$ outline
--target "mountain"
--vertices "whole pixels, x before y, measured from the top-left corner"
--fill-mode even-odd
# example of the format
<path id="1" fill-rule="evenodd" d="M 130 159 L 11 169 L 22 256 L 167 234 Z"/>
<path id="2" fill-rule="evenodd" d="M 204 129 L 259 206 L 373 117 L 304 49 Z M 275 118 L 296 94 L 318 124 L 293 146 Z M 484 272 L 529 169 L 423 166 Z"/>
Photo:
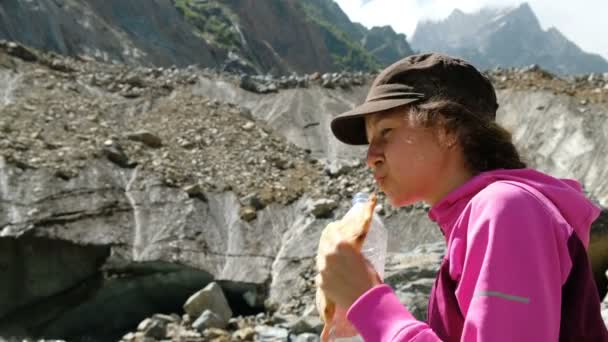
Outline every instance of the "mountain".
<path id="1" fill-rule="evenodd" d="M 391 26 L 384 26 L 380 27 L 374 27 L 367 31 L 362 40 L 364 48 L 374 55 L 382 65 L 388 65 L 404 57 L 414 53 L 408 43 L 405 34 L 395 32 Z"/>
<path id="2" fill-rule="evenodd" d="M 347 16 L 333 0 L 310 0 L 297 2 L 302 6 L 309 17 L 330 32 L 334 32 L 338 36 L 342 36 L 342 32 L 352 41 L 357 45 L 362 45 L 363 49 L 368 53 L 382 66 L 389 65 L 398 60 L 414 53 L 409 45 L 405 34 L 398 34 L 389 26 L 373 27 L 369 30 L 359 23 L 352 23 Z M 330 47 L 334 45 L 330 43 Z"/>
<path id="3" fill-rule="evenodd" d="M 517 7 L 498 9 L 485 8 L 476 13 L 468 14 L 456 9 L 443 21 L 427 21 L 419 23 L 412 38 L 412 45 L 418 51 L 439 51 L 454 55 L 462 56 L 482 68 L 522 66 L 536 64 L 550 71 L 562 74 L 576 74 L 608 71 L 608 62 L 599 55 L 584 52 L 555 28 L 543 30 L 534 12 L 526 2 Z"/>
<path id="4" fill-rule="evenodd" d="M 369 30 L 360 24 L 353 23 L 333 0 L 311 0 L 307 1 L 287 0 L 150 0 L 66 1 L 43 0 L 37 1 L 5 0 L 0 3 L 0 39 L 15 41 L 37 48 L 72 56 L 91 57 L 102 61 L 152 66 L 185 66 L 193 64 L 222 70 L 249 73 L 269 73 L 278 74 L 324 72 L 344 70 L 375 70 L 412 53 L 404 35 L 396 34 L 391 28 L 376 28 Z"/>
<path id="5" fill-rule="evenodd" d="M 0 38 L 21 42 L 27 45 L 71 56 L 87 56 L 109 62 L 121 62 L 160 65 L 184 65 L 198 63 L 213 66 L 217 59 L 215 50 L 203 40 L 197 38 L 171 2 L 162 0 L 100 1 L 87 0 L 83 1 L 74 0 L 56 1 L 49 0 L 33 1 L 5 0 L 0 3 Z"/>

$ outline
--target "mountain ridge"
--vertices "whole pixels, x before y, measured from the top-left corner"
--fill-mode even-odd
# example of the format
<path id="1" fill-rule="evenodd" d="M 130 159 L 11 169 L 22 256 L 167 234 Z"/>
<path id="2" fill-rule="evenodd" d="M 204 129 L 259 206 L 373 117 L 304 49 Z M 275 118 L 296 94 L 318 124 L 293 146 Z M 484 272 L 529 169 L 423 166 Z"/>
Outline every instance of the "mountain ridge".
<path id="1" fill-rule="evenodd" d="M 25 2 L 17 0 L 7 0 L 0 3 L 0 39 L 19 42 L 29 46 L 70 56 L 84 56 L 106 62 L 125 63 L 132 65 L 184 67 L 194 65 L 238 73 L 287 75 L 291 73 L 334 72 L 344 70 L 373 71 L 412 53 L 405 36 L 384 27 L 380 34 L 357 23 L 353 23 L 334 0 L 317 0 L 304 2 L 292 0 L 253 1 L 249 0 L 206 1 L 188 0 L 134 0 L 126 1 L 112 0 L 101 2 L 91 0 L 58 2 L 51 0 L 41 0 L 37 2 Z M 32 23 L 23 28 L 22 22 Z"/>
<path id="2" fill-rule="evenodd" d="M 543 30 L 537 17 L 528 3 L 523 3 L 517 7 L 503 8 L 484 8 L 474 13 L 465 13 L 460 10 L 454 10 L 446 19 L 438 21 L 424 21 L 418 24 L 410 44 L 417 50 L 426 51 L 438 51 L 468 59 L 481 69 L 490 69 L 498 66 L 505 67 L 518 67 L 536 64 L 552 72 L 562 74 L 580 74 L 596 72 L 608 72 L 608 62 L 599 55 L 585 52 L 554 27 Z"/>

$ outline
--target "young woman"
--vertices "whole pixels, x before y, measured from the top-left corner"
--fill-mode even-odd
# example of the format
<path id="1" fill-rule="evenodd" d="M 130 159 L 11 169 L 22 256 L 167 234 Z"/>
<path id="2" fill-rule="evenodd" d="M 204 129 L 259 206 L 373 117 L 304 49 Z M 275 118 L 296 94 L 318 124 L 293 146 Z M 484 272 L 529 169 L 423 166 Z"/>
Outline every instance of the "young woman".
<path id="1" fill-rule="evenodd" d="M 385 69 L 375 80 L 364 104 L 335 118 L 331 125 L 334 135 L 344 143 L 356 145 L 369 144 L 367 161 L 380 188 L 396 207 L 423 201 L 431 205 L 429 217 L 439 225 L 447 241 L 447 250 L 430 297 L 427 322 L 417 321 L 399 301 L 393 290 L 380 282 L 362 255 L 347 243 L 338 243 L 327 255 L 317 280 L 329 300 L 348 310 L 347 317 L 366 341 L 608 341 L 608 334 L 600 313 L 600 301 L 586 252 L 591 224 L 599 214 L 599 209 L 586 199 L 577 181 L 557 179 L 526 167 L 512 143 L 510 134 L 494 122 L 498 106 L 494 89 L 489 80 L 468 63 L 459 59 L 437 54 L 422 54 L 408 57 Z"/>

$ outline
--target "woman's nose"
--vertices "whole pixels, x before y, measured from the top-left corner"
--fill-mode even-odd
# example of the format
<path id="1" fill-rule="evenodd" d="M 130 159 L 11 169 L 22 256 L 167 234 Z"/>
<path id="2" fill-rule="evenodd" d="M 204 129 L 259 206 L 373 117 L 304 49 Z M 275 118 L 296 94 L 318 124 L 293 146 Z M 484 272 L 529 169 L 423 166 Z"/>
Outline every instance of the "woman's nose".
<path id="1" fill-rule="evenodd" d="M 369 146 L 368 148 L 367 155 L 367 164 L 369 168 L 374 169 L 383 162 L 384 159 L 382 150 L 380 146 L 372 141 Z"/>

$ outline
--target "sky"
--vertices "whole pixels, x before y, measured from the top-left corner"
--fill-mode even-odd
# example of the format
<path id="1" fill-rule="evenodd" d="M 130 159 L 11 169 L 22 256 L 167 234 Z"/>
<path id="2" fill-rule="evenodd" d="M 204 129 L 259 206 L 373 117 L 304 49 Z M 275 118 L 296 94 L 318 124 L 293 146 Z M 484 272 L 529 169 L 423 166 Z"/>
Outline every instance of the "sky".
<path id="1" fill-rule="evenodd" d="M 523 1 L 509 0 L 335 0 L 352 21 L 360 23 L 367 27 L 389 25 L 397 32 L 406 34 L 409 40 L 412 36 L 418 20 L 423 19 L 439 20 L 448 16 L 456 7 L 466 13 L 475 11 L 485 6 L 496 7 L 518 6 Z M 585 51 L 599 54 L 608 60 L 608 0 L 529 0 L 528 2 L 537 16 L 543 28 L 556 27 L 559 31 Z"/>

